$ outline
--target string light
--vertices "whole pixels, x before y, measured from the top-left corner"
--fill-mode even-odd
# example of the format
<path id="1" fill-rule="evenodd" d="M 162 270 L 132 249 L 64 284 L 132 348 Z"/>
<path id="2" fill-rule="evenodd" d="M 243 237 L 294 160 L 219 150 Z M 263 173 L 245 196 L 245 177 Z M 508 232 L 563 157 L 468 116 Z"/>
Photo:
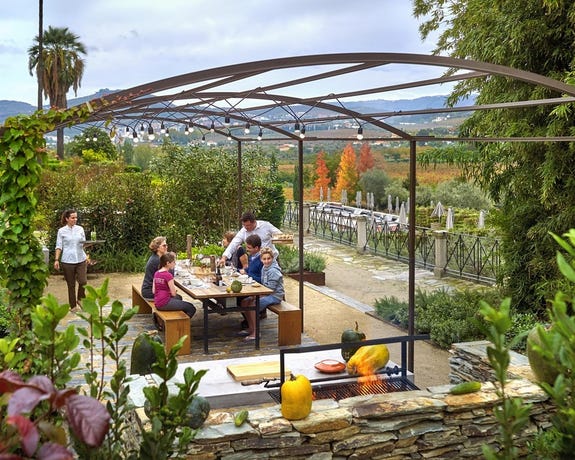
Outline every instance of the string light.
<path id="1" fill-rule="evenodd" d="M 362 140 L 364 136 L 363 135 L 363 128 L 360 126 L 358 129 L 357 134 L 357 138 L 358 140 Z"/>

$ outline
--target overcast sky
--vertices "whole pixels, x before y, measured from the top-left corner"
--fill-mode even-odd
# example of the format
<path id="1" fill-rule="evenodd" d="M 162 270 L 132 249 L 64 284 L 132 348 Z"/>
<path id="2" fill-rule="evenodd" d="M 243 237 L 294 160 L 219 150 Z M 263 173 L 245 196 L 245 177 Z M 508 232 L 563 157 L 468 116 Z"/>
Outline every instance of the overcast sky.
<path id="1" fill-rule="evenodd" d="M 81 38 L 87 49 L 85 72 L 78 96 L 89 95 L 103 88 L 124 89 L 163 78 L 219 66 L 279 57 L 314 54 L 350 52 L 392 52 L 429 54 L 434 47 L 434 40 L 422 42 L 418 30 L 418 23 L 412 16 L 412 2 L 408 0 L 156 0 L 44 0 L 44 26 L 67 27 Z M 0 100 L 19 100 L 35 105 L 37 100 L 36 78 L 29 75 L 27 51 L 38 32 L 38 0 L 18 0 L 9 8 L 3 8 L 0 18 Z M 409 97 L 422 96 L 414 91 Z M 75 97 L 72 90 L 67 97 Z"/>

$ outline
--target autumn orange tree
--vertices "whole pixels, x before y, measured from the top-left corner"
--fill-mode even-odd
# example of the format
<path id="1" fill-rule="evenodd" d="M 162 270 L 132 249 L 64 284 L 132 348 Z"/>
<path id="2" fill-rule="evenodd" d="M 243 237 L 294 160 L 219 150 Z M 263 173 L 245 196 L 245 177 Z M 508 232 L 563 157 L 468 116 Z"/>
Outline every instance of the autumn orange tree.
<path id="1" fill-rule="evenodd" d="M 355 151 L 351 144 L 347 144 L 343 151 L 338 169 L 336 186 L 335 191 L 336 194 L 340 194 L 342 190 L 347 190 L 349 193 L 354 194 L 358 188 L 359 175 L 357 167 L 357 159 Z"/>
<path id="2" fill-rule="evenodd" d="M 373 155 L 369 143 L 364 142 L 360 148 L 360 152 L 357 169 L 359 174 L 362 174 L 369 170 L 373 168 L 375 163 Z"/>
<path id="3" fill-rule="evenodd" d="M 316 178 L 314 183 L 313 196 L 315 198 L 320 198 L 320 189 L 323 189 L 324 192 L 327 192 L 331 180 L 329 176 L 329 169 L 327 166 L 325 159 L 325 153 L 322 149 L 318 154 L 316 158 L 315 166 L 315 174 Z"/>

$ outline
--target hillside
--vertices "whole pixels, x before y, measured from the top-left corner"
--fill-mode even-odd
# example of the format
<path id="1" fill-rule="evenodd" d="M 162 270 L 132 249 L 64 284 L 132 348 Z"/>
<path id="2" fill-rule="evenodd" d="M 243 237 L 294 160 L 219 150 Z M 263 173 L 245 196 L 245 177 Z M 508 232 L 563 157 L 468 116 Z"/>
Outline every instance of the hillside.
<path id="1" fill-rule="evenodd" d="M 392 100 L 378 99 L 378 100 L 347 102 L 346 107 L 352 110 L 364 110 L 372 112 L 382 112 L 415 110 L 445 107 L 446 96 L 427 96 L 414 99 Z M 0 100 L 0 123 L 3 123 L 6 118 L 21 114 L 27 115 L 32 113 L 36 110 L 36 106 L 23 102 L 7 100 Z M 431 115 L 406 116 L 396 116 L 389 119 L 388 122 L 393 125 L 398 125 L 406 123 L 428 123 L 437 117 L 436 113 Z M 101 89 L 97 93 L 83 97 L 70 99 L 69 106 L 72 106 L 119 91 L 120 90 Z M 462 113 L 451 114 L 453 118 L 466 118 L 470 114 L 462 112 Z M 318 116 L 321 109 L 313 109 L 307 113 L 311 116 Z M 268 118 L 272 118 L 277 117 L 273 110 L 267 113 Z M 277 116 L 284 116 L 284 111 L 278 110 Z M 474 101 L 470 100 L 464 105 L 472 105 Z M 302 111 L 307 111 L 302 106 Z M 297 111 L 297 106 L 293 109 Z"/>

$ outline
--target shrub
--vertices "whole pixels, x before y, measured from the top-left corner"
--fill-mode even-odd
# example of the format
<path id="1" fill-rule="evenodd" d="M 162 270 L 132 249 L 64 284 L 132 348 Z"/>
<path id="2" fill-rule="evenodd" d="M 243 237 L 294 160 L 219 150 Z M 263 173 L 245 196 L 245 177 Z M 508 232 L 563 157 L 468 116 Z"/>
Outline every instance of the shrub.
<path id="1" fill-rule="evenodd" d="M 279 254 L 280 265 L 284 273 L 295 273 L 299 272 L 299 251 L 296 247 L 285 245 L 278 245 L 277 247 Z M 320 253 L 316 251 L 304 251 L 304 271 L 314 272 L 318 273 L 324 271 L 326 267 L 327 259 Z"/>
<path id="2" fill-rule="evenodd" d="M 474 290 L 439 290 L 427 292 L 418 288 L 415 298 L 415 328 L 417 333 L 429 334 L 432 341 L 442 348 L 448 349 L 452 343 L 474 340 L 484 338 L 482 331 L 483 321 L 478 314 L 481 300 L 486 298 L 497 301 L 501 298 L 499 293 L 496 289 Z M 408 326 L 408 303 L 393 297 L 375 300 L 375 310 L 379 316 L 404 328 Z M 524 326 L 525 321 L 518 321 L 517 331 Z"/>

